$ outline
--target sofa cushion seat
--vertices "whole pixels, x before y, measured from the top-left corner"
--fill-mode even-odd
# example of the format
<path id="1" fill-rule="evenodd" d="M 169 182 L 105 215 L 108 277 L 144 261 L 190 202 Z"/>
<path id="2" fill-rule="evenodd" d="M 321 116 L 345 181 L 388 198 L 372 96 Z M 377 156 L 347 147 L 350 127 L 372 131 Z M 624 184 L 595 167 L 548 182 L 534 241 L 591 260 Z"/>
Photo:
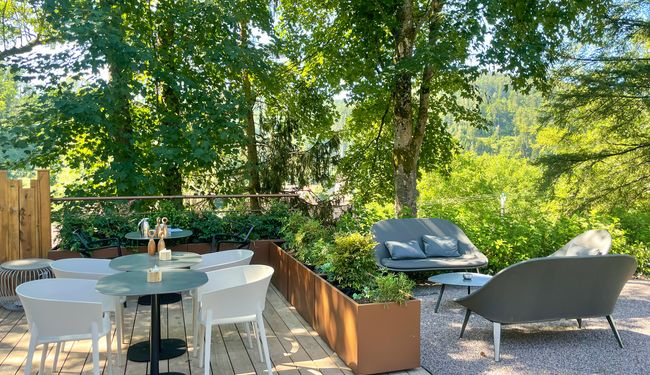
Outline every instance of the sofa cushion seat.
<path id="1" fill-rule="evenodd" d="M 422 259 L 414 259 L 394 260 L 390 258 L 385 258 L 381 259 L 381 264 L 389 269 L 400 270 L 402 269 L 411 271 L 416 270 L 447 269 L 464 269 L 482 267 L 488 263 L 487 259 L 482 253 L 476 252 L 469 254 L 464 254 L 459 257 L 430 257 Z"/>

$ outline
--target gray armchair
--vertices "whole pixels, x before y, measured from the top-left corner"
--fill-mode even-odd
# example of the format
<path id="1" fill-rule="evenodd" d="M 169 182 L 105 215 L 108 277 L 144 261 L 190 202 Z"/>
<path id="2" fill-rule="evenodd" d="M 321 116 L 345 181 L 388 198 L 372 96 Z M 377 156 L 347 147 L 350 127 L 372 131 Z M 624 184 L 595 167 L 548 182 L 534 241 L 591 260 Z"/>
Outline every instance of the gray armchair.
<path id="1" fill-rule="evenodd" d="M 637 263 L 633 257 L 626 255 L 605 255 L 597 256 L 550 257 L 533 259 L 513 265 L 499 272 L 480 289 L 465 297 L 455 300 L 467 309 L 460 333 L 461 339 L 471 314 L 476 313 L 493 323 L 495 361 L 499 361 L 501 325 L 549 321 L 565 319 L 576 319 L 581 327 L 581 318 L 606 317 L 620 347 L 624 347 L 611 315 L 624 284 L 634 275 Z"/>

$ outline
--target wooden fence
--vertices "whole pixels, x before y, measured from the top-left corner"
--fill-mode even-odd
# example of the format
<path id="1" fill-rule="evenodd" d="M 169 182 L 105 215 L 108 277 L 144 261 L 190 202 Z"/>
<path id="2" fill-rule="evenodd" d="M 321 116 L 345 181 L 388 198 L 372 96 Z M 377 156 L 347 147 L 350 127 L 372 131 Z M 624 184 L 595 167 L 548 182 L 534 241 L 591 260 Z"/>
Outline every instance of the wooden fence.
<path id="1" fill-rule="evenodd" d="M 9 260 L 31 258 L 47 258 L 47 254 L 51 246 L 50 191 L 49 170 L 38 170 L 36 180 L 30 180 L 29 187 L 24 187 L 21 180 L 9 179 L 7 171 L 0 171 L 0 263 Z"/>

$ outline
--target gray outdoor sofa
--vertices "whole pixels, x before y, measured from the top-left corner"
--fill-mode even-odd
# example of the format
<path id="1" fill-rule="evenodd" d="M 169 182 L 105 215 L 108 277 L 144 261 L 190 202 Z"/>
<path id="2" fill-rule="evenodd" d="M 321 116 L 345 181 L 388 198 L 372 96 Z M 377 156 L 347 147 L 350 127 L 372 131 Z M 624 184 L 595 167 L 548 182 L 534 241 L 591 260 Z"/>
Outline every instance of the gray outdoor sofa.
<path id="1" fill-rule="evenodd" d="M 404 272 L 413 271 L 447 270 L 477 269 L 488 265 L 488 259 L 472 243 L 460 228 L 447 220 L 435 218 L 408 218 L 404 219 L 388 219 L 376 223 L 371 227 L 374 238 L 378 243 L 375 248 L 375 257 L 378 264 L 391 270 Z M 457 257 L 429 257 L 422 259 L 402 259 L 398 260 L 392 259 L 384 242 L 389 241 L 396 241 L 407 242 L 415 239 L 422 246 L 422 235 L 429 235 L 443 237 L 452 237 L 458 241 L 458 251 L 461 255 Z"/>
<path id="2" fill-rule="evenodd" d="M 455 300 L 467 309 L 460 335 L 461 339 L 471 314 L 476 313 L 493 323 L 494 347 L 495 360 L 499 361 L 501 325 L 550 321 L 565 319 L 576 319 L 580 328 L 582 318 L 606 317 L 621 349 L 623 344 L 611 316 L 618 298 L 625 284 L 634 274 L 637 263 L 633 257 L 626 255 L 603 255 L 601 256 L 559 256 L 533 259 L 515 264 L 499 272 L 482 287 L 469 295 Z"/>

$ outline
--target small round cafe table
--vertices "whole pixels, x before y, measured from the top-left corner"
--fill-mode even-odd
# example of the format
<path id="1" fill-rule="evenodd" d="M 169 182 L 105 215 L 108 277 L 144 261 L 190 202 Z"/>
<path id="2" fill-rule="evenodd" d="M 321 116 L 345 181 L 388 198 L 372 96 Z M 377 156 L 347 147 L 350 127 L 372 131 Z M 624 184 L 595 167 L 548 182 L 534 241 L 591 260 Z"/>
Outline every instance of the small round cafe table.
<path id="1" fill-rule="evenodd" d="M 164 261 L 159 259 L 158 255 L 151 256 L 146 253 L 142 253 L 127 255 L 112 259 L 108 265 L 112 268 L 121 271 L 145 271 L 156 266 L 162 270 L 171 269 L 187 268 L 201 262 L 201 255 L 190 252 L 172 252 L 172 259 L 168 261 Z"/>
<path id="2" fill-rule="evenodd" d="M 110 261 L 109 267 L 119 271 L 145 271 L 156 266 L 165 274 L 165 271 L 176 269 L 188 268 L 193 265 L 201 262 L 201 255 L 189 252 L 172 252 L 172 259 L 168 261 L 164 261 L 159 259 L 158 255 L 150 256 L 146 253 L 135 254 L 118 257 Z M 133 345 L 129 349 L 127 356 L 129 360 L 137 362 L 143 362 L 148 361 L 148 346 L 146 342 Z M 169 292 L 158 295 L 157 305 L 163 304 L 164 305 L 181 301 L 182 297 L 179 292 Z M 150 294 L 142 293 L 138 300 L 138 304 L 147 306 L 153 304 Z M 184 351 L 172 350 L 163 350 L 162 359 L 173 358 L 182 354 Z M 179 344 L 179 340 L 166 343 L 166 348 L 173 347 L 172 342 Z M 181 348 L 185 348 L 185 344 L 183 340 Z"/>
<path id="3" fill-rule="evenodd" d="M 492 276 L 478 273 L 460 272 L 452 272 L 431 276 L 428 280 L 429 282 L 440 283 L 441 285 L 440 293 L 435 307 L 434 312 L 437 313 L 439 308 L 446 285 L 463 286 L 467 286 L 468 295 L 471 291 L 470 287 L 481 287 L 487 283 L 491 278 Z M 467 280 L 463 275 L 467 275 L 471 277 Z"/>
<path id="4" fill-rule="evenodd" d="M 201 262 L 201 255 L 190 252 L 172 252 L 172 259 L 168 261 L 159 260 L 158 255 L 150 256 L 146 253 L 142 253 L 123 256 L 114 259 L 108 264 L 112 268 L 121 271 L 145 271 L 156 266 L 162 270 L 170 269 L 188 268 L 193 265 Z M 160 302 L 165 305 L 167 304 L 179 302 L 181 298 L 180 294 L 176 293 L 172 293 L 161 296 Z M 151 303 L 149 296 L 145 296 L 138 300 L 138 304 L 147 306 Z"/>
<path id="5" fill-rule="evenodd" d="M 101 293 L 114 296 L 129 296 L 150 295 L 152 300 L 151 311 L 150 340 L 132 345 L 129 349 L 129 355 L 135 354 L 146 359 L 139 362 L 150 361 L 150 375 L 159 375 L 159 361 L 179 356 L 187 351 L 187 343 L 180 339 L 167 339 L 161 340 L 160 333 L 160 295 L 167 293 L 181 292 L 199 287 L 208 281 L 207 275 L 203 272 L 191 270 L 177 270 L 167 269 L 162 272 L 162 282 L 147 282 L 147 272 L 143 271 L 122 272 L 104 277 L 97 282 L 96 289 Z"/>

